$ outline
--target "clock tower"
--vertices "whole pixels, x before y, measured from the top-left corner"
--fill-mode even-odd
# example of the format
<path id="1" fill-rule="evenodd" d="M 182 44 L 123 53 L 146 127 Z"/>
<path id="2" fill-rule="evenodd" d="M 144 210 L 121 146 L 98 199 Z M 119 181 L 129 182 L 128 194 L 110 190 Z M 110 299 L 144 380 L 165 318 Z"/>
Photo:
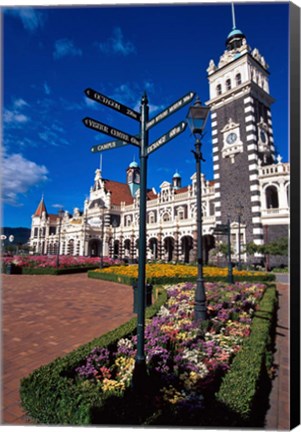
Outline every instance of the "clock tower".
<path id="1" fill-rule="evenodd" d="M 269 93 L 269 77 L 268 66 L 264 58 L 255 47 L 252 51 L 248 44 L 245 36 L 235 25 L 234 10 L 233 12 L 233 28 L 226 40 L 226 48 L 217 65 L 211 60 L 207 70 L 208 74 L 210 97 L 206 104 L 211 107 L 213 156 L 213 163 L 215 186 L 215 212 L 217 224 L 226 223 L 229 215 L 231 223 L 237 221 L 237 212 L 236 208 L 239 204 L 242 209 L 241 221 L 244 226 L 244 234 L 242 243 L 254 242 L 262 245 L 264 236 L 261 220 L 260 190 L 258 176 L 258 170 L 259 166 L 273 163 L 275 159 L 275 151 L 270 107 L 274 100 Z"/>

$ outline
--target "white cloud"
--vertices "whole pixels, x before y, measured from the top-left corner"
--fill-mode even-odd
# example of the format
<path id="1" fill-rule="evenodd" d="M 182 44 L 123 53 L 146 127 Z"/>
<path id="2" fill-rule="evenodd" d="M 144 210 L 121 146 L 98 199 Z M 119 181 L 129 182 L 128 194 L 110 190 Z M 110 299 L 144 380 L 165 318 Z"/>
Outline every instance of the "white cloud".
<path id="1" fill-rule="evenodd" d="M 48 170 L 44 165 L 39 165 L 34 162 L 24 158 L 21 154 L 12 154 L 10 155 L 4 155 L 2 174 L 2 183 L 3 201 L 11 205 L 19 205 L 18 200 L 20 194 L 24 194 L 31 188 L 49 179 L 47 178 Z"/>
<path id="2" fill-rule="evenodd" d="M 115 27 L 113 30 L 113 36 L 106 41 L 104 42 L 100 42 L 96 44 L 100 50 L 101 51 L 106 54 L 121 54 L 125 56 L 136 52 L 136 49 L 132 42 L 128 41 L 125 40 L 122 31 L 120 27 Z"/>
<path id="3" fill-rule="evenodd" d="M 12 127 L 20 127 L 20 124 L 23 124 L 29 121 L 30 120 L 27 116 L 23 114 L 18 112 L 17 110 L 13 110 L 13 111 L 5 109 L 3 115 L 3 120 L 4 122 Z"/>
<path id="4" fill-rule="evenodd" d="M 31 32 L 35 32 L 39 27 L 43 27 L 44 23 L 44 14 L 30 7 L 24 7 L 22 8 L 9 8 L 5 9 L 5 13 L 9 14 L 16 17 L 20 19 L 25 29 Z"/>
<path id="5" fill-rule="evenodd" d="M 29 105 L 24 99 L 20 98 L 15 100 L 14 100 L 13 104 L 15 108 L 19 108 L 28 107 Z"/>
<path id="6" fill-rule="evenodd" d="M 53 57 L 57 60 L 64 57 L 69 56 L 81 56 L 83 51 L 79 48 L 75 47 L 75 46 L 72 40 L 66 38 L 64 39 L 56 40 L 53 55 Z"/>
<path id="7" fill-rule="evenodd" d="M 46 81 L 43 86 L 44 87 L 44 91 L 46 95 L 48 95 L 52 92 L 51 91 L 49 86 Z"/>

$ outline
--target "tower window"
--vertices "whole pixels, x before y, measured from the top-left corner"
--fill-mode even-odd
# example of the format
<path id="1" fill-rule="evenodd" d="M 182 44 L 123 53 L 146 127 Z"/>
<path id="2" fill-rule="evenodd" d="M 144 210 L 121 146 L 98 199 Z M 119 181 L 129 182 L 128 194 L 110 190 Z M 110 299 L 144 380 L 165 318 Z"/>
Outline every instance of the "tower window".
<path id="1" fill-rule="evenodd" d="M 278 192 L 276 187 L 274 186 L 268 186 L 266 190 L 266 205 L 268 209 L 271 208 L 277 208 L 279 207 L 278 198 Z"/>
<path id="2" fill-rule="evenodd" d="M 227 91 L 231 89 L 231 81 L 232 80 L 228 79 L 226 81 L 226 89 Z"/>
<path id="3" fill-rule="evenodd" d="M 240 85 L 242 81 L 241 80 L 241 75 L 239 72 L 236 76 L 236 85 Z"/>
<path id="4" fill-rule="evenodd" d="M 216 88 L 216 91 L 217 95 L 221 95 L 222 93 L 222 89 L 221 84 L 218 84 Z"/>

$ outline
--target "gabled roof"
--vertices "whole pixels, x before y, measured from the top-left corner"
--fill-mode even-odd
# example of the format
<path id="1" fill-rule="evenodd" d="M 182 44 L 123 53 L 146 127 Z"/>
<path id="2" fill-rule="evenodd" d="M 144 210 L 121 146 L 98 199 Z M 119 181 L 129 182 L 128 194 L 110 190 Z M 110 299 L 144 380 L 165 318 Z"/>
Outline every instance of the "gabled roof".
<path id="1" fill-rule="evenodd" d="M 44 197 L 42 196 L 41 200 L 34 214 L 34 216 L 41 217 L 43 213 L 44 211 L 47 217 L 47 212 L 46 207 L 44 201 Z"/>
<path id="2" fill-rule="evenodd" d="M 157 194 L 151 189 L 152 190 L 147 190 L 147 200 L 152 200 L 157 198 Z"/>
<path id="3" fill-rule="evenodd" d="M 116 205 L 120 205 L 121 202 L 125 202 L 125 204 L 132 204 L 133 202 L 133 198 L 129 187 L 128 184 L 123 183 L 110 180 L 104 180 L 105 185 L 105 189 L 106 191 L 111 193 L 111 204 Z"/>

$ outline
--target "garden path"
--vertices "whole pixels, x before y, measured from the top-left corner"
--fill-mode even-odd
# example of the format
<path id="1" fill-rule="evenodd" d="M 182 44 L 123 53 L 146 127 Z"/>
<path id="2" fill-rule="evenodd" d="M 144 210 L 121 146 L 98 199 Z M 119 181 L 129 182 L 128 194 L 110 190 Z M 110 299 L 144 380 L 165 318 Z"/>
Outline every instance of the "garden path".
<path id="1" fill-rule="evenodd" d="M 266 415 L 265 424 L 265 428 L 271 430 L 290 430 L 290 406 L 289 383 L 290 379 L 289 362 L 289 339 L 290 335 L 289 310 L 289 285 L 286 283 L 278 282 L 277 284 L 279 307 L 277 316 L 276 335 L 276 339 L 275 343 L 276 347 L 276 351 L 274 355 L 274 362 L 276 366 L 276 376 L 272 383 L 272 388 L 269 401 L 270 407 Z M 284 276 L 281 280 L 284 280 L 288 277 Z"/>
<path id="2" fill-rule="evenodd" d="M 102 281 L 88 278 L 86 274 L 75 274 L 58 276 L 42 275 L 2 275 L 2 414 L 1 423 L 8 425 L 23 425 L 29 423 L 20 405 L 19 394 L 20 379 L 28 375 L 35 369 L 67 353 L 101 335 L 117 327 L 134 316 L 133 311 L 133 296 L 131 287 L 111 282 Z"/>

